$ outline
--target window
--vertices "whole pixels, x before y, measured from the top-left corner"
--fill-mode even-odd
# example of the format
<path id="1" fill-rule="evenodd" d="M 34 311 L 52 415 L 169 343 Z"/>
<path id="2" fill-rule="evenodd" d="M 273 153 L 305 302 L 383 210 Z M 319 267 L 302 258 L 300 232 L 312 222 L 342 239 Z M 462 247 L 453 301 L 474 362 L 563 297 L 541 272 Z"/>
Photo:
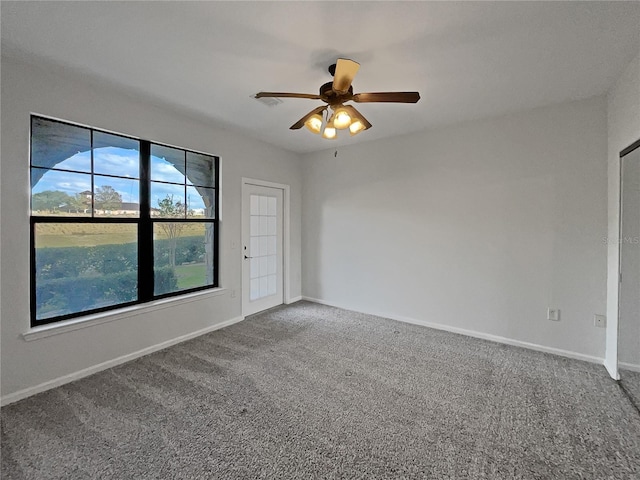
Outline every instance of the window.
<path id="1" fill-rule="evenodd" d="M 219 162 L 218 157 L 32 115 L 31 122 L 31 325 L 35 326 L 188 292 L 217 287 L 218 206 L 217 202 Z"/>

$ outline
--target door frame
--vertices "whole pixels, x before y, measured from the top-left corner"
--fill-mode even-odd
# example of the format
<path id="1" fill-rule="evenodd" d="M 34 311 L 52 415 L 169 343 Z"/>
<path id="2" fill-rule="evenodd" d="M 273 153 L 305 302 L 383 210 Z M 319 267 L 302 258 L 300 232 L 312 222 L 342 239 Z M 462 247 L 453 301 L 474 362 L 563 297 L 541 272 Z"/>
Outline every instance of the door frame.
<path id="1" fill-rule="evenodd" d="M 620 362 L 619 355 L 620 321 L 621 291 L 620 284 L 622 280 L 622 247 L 621 249 L 622 233 L 623 185 L 624 163 L 624 157 L 640 147 L 640 138 L 620 152 L 619 157 L 619 164 L 618 205 L 618 241 L 616 246 L 617 256 L 617 289 L 616 310 L 615 341 L 615 363 L 613 372 L 609 372 L 612 377 L 616 380 L 620 380 L 619 367 Z"/>
<path id="2" fill-rule="evenodd" d="M 290 211 L 290 186 L 288 185 L 246 177 L 242 177 L 241 200 L 241 239 L 240 258 L 242 263 L 244 252 L 242 246 L 248 234 L 244 217 L 246 205 L 246 190 L 249 185 L 273 188 L 278 189 L 283 191 L 283 243 L 282 247 L 283 251 L 283 268 L 282 272 L 283 282 L 283 301 L 285 305 L 291 303 L 290 272 Z M 241 298 L 244 298 L 245 281 L 244 274 L 244 268 L 241 268 Z M 246 316 L 244 309 L 244 300 L 242 303 L 242 317 Z"/>

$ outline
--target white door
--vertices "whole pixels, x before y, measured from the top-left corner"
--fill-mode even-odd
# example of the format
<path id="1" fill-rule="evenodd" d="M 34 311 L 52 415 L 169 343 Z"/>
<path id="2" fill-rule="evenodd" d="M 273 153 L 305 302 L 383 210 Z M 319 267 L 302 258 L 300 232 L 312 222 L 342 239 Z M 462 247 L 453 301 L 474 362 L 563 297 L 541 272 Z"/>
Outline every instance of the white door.
<path id="1" fill-rule="evenodd" d="M 640 368 L 640 146 L 622 158 L 621 222 L 620 235 L 620 263 L 621 281 L 619 289 L 618 359 L 620 369 Z M 621 376 L 623 383 L 631 378 L 625 378 L 625 372 L 621 371 Z"/>
<path id="2" fill-rule="evenodd" d="M 249 315 L 282 304 L 284 300 L 283 290 L 283 190 L 281 189 L 244 183 L 243 188 L 243 244 L 242 248 L 243 260 L 243 315 Z"/>

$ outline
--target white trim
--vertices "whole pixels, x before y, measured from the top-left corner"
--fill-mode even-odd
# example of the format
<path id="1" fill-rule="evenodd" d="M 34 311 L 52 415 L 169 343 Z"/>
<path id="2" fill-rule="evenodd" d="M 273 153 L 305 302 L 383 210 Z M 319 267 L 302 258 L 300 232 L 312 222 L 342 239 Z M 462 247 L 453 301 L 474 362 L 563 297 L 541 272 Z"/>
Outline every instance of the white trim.
<path id="1" fill-rule="evenodd" d="M 46 382 L 0 397 L 0 405 L 4 406 L 34 395 L 71 382 L 130 361 L 202 335 L 226 327 L 244 320 L 244 317 L 239 316 L 229 320 L 168 340 L 116 358 Z"/>
<path id="2" fill-rule="evenodd" d="M 111 311 L 103 312 L 69 320 L 44 325 L 32 328 L 22 334 L 24 340 L 31 341 L 101 324 L 152 312 L 162 309 L 171 308 L 182 304 L 205 300 L 209 298 L 222 295 L 226 293 L 226 288 L 219 288 L 203 291 L 195 292 L 178 297 L 173 297 Z"/>
<path id="3" fill-rule="evenodd" d="M 288 304 L 292 304 L 300 301 L 304 299 L 303 298 L 302 296 L 296 296 L 298 297 L 291 298 L 287 301 L 284 303 Z"/>
<path id="4" fill-rule="evenodd" d="M 244 189 L 245 185 L 253 185 L 279 189 L 283 191 L 283 298 L 284 304 L 294 303 L 291 297 L 291 274 L 290 270 L 291 260 L 291 223 L 290 186 L 288 185 L 246 177 L 242 177 L 241 207 L 242 215 L 244 215 Z M 241 243 L 244 242 L 246 233 L 244 219 L 242 219 Z M 245 299 L 243 290 L 244 287 L 244 277 L 241 281 L 241 298 Z M 243 315 L 245 314 L 244 309 L 244 300 L 243 303 Z M 245 272 L 243 267 L 242 272 Z"/>
<path id="5" fill-rule="evenodd" d="M 616 380 L 620 380 L 620 374 L 619 376 L 618 366 L 616 365 L 612 367 L 609 363 L 605 357 L 603 364 L 607 372 L 612 379 Z"/>
<path id="6" fill-rule="evenodd" d="M 620 151 L 617 155 L 617 160 L 616 164 L 618 169 L 617 182 L 617 194 L 615 198 L 616 206 L 617 224 L 615 234 L 616 236 L 613 248 L 613 254 L 616 265 L 616 277 L 613 281 L 613 285 L 615 294 L 615 301 L 614 303 L 607 292 L 607 318 L 615 321 L 614 324 L 608 325 L 605 332 L 605 367 L 610 376 L 615 380 L 620 380 L 618 360 L 619 351 L 620 312 L 621 294 L 620 283 L 622 262 L 621 249 L 621 245 L 619 241 L 622 229 L 622 197 L 623 175 L 623 157 L 619 156 Z M 610 246 L 607 246 L 608 267 L 611 261 L 611 256 L 609 252 Z M 611 234 L 609 226 L 608 229 L 609 241 L 611 241 Z M 609 288 L 609 278 L 607 278 L 607 291 Z M 609 336 L 614 337 L 611 342 Z"/>
<path id="7" fill-rule="evenodd" d="M 442 324 L 430 322 L 409 317 L 385 313 L 369 311 L 357 311 L 360 313 L 368 314 L 386 318 L 406 323 L 414 324 L 435 329 L 482 339 L 504 344 L 520 347 L 542 352 L 549 353 L 592 363 L 603 364 L 604 358 L 579 353 L 575 352 L 513 339 L 509 338 Z M 349 309 L 338 304 L 310 297 L 302 296 L 303 300 L 344 309 Z"/>
<path id="8" fill-rule="evenodd" d="M 624 362 L 619 362 L 617 367 L 624 369 L 635 372 L 639 372 L 640 374 L 640 364 L 636 364 Z"/>

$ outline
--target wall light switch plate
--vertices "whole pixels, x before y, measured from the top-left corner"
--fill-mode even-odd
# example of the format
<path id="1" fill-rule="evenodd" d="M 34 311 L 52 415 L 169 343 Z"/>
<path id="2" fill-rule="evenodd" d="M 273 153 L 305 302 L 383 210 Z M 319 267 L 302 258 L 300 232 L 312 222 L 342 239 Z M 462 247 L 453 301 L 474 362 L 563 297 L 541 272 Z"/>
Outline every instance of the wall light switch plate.
<path id="1" fill-rule="evenodd" d="M 548 311 L 547 315 L 547 319 L 553 321 L 560 321 L 560 311 L 559 309 L 555 309 L 549 308 Z"/>
<path id="2" fill-rule="evenodd" d="M 594 326 L 602 328 L 606 328 L 606 316 L 604 315 L 596 315 L 598 314 L 594 315 Z"/>

